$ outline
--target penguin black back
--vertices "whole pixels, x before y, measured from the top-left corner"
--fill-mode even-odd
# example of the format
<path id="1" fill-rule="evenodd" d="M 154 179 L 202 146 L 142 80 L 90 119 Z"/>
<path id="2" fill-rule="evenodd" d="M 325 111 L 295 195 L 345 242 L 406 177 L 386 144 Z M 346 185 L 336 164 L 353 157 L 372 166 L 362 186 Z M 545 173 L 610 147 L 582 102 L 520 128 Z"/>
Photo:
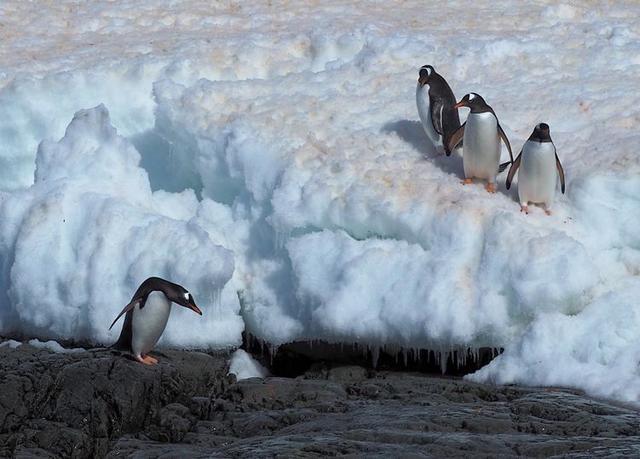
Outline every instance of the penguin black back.
<path id="1" fill-rule="evenodd" d="M 443 136 L 443 144 L 446 148 L 448 141 L 453 134 L 460 126 L 460 121 L 458 111 L 454 107 L 456 100 L 454 93 L 444 77 L 437 73 L 431 65 L 426 65 L 420 68 L 419 79 L 420 84 L 429 84 L 429 95 L 432 121 L 434 129 L 437 133 Z"/>

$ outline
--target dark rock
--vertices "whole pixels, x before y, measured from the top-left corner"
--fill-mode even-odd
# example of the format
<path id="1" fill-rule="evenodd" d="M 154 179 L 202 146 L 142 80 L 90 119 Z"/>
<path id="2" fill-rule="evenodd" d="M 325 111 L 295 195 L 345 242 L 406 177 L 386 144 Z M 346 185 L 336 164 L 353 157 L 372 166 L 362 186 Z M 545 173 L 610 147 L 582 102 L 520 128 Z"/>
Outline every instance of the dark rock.
<path id="1" fill-rule="evenodd" d="M 23 345 L 17 349 L 0 348 L 0 457 L 140 458 L 229 457 L 309 457 L 331 455 L 394 457 L 482 457 L 549 456 L 578 457 L 640 455 L 640 415 L 637 410 L 589 398 L 571 390 L 487 386 L 450 378 L 428 377 L 422 374 L 380 371 L 350 365 L 334 367 L 328 362 L 312 364 L 307 373 L 294 379 L 278 377 L 237 381 L 226 375 L 228 354 L 213 355 L 197 352 L 164 351 L 157 366 L 147 367 L 108 349 L 61 355 Z"/>
<path id="2" fill-rule="evenodd" d="M 154 426 L 150 427 L 151 434 L 148 436 L 153 439 L 165 442 L 180 442 L 184 437 L 194 426 L 196 422 L 196 418 L 192 415 L 187 407 L 178 403 L 171 403 L 160 410 L 158 427 Z"/>

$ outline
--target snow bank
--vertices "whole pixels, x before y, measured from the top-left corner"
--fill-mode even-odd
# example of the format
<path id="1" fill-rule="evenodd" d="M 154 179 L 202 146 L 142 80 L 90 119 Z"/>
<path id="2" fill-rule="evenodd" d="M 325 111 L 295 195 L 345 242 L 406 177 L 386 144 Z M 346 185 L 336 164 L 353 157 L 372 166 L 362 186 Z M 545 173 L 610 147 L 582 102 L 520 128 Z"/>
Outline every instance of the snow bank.
<path id="1" fill-rule="evenodd" d="M 54 53 L 42 63 L 42 79 L 17 76 L 24 63 L 8 61 L 12 81 L 0 89 L 5 116 L 0 116 L 0 189 L 4 190 L 0 204 L 0 333 L 16 332 L 53 337 L 85 337 L 107 343 L 115 338 L 105 330 L 140 281 L 154 273 L 184 284 L 206 310 L 203 319 L 176 309 L 163 340 L 167 345 L 236 347 L 243 329 L 275 345 L 302 338 L 448 350 L 480 346 L 505 347 L 505 353 L 471 378 L 479 381 L 576 386 L 604 396 L 639 402 L 637 354 L 640 336 L 634 299 L 640 267 L 640 176 L 637 85 L 638 7 L 609 5 L 610 16 L 576 6 L 537 5 L 509 8 L 509 15 L 493 15 L 493 3 L 433 5 L 406 2 L 390 11 L 383 4 L 335 8 L 330 1 L 311 10 L 303 1 L 285 8 L 208 6 L 195 1 L 154 21 L 129 5 L 115 6 L 125 19 L 118 28 L 129 47 L 123 56 L 111 37 L 95 49 L 108 63 L 97 65 L 73 47 L 57 60 Z M 418 67 L 429 62 L 448 79 L 458 97 L 476 90 L 493 106 L 516 152 L 539 121 L 548 123 L 567 176 L 567 195 L 557 197 L 551 218 L 535 207 L 531 215 L 520 214 L 515 188 L 490 195 L 479 185 L 461 186 L 462 158 L 436 156 L 418 121 L 413 99 Z M 88 30 L 78 28 L 79 38 L 116 27 L 106 19 L 97 19 Z M 105 102 L 105 106 L 77 113 L 60 142 L 40 139 L 60 138 L 72 111 Z M 24 48 L 31 43 L 10 23 Z M 429 19 L 428 26 L 416 18 L 416 10 Z"/>
<path id="2" fill-rule="evenodd" d="M 0 205 L 0 245 L 4 260 L 0 281 L 4 298 L 0 321 L 3 331 L 17 330 L 27 334 L 111 342 L 120 330 L 108 331 L 108 326 L 142 281 L 153 274 L 168 278 L 187 286 L 204 312 L 203 319 L 178 307 L 164 337 L 175 345 L 227 345 L 236 341 L 242 327 L 236 303 L 214 301 L 234 271 L 233 254 L 214 243 L 206 231 L 193 221 L 198 211 L 198 203 L 192 191 L 179 194 L 152 193 L 146 172 L 138 166 L 140 155 L 127 140 L 116 134 L 104 105 L 77 113 L 59 142 L 44 141 L 39 146 L 36 160 L 35 183 L 27 189 L 5 195 Z"/>
<path id="3" fill-rule="evenodd" d="M 636 403 L 640 402 L 640 380 L 638 376 L 640 357 L 640 342 L 637 331 L 640 327 L 640 306 L 636 300 L 640 291 L 640 281 L 635 279 L 622 286 L 617 292 L 610 292 L 592 303 L 580 314 L 574 316 L 555 313 L 541 314 L 520 337 L 507 348 L 504 354 L 468 378 L 479 382 L 488 381 L 499 384 L 513 383 L 529 385 L 577 386 L 594 395 Z"/>
<path id="4" fill-rule="evenodd" d="M 264 368 L 261 364 L 252 358 L 248 353 L 241 349 L 237 349 L 233 354 L 230 361 L 229 374 L 235 374 L 237 380 L 252 378 L 264 378 L 269 375 L 268 370 Z"/>

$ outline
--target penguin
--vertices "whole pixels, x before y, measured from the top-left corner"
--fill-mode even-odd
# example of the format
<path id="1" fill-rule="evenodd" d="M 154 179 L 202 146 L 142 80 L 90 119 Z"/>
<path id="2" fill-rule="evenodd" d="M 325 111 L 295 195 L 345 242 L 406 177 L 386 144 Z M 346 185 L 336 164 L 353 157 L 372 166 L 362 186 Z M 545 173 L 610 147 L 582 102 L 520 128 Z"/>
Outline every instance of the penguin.
<path id="1" fill-rule="evenodd" d="M 463 165 L 465 177 L 463 184 L 471 184 L 474 178 L 487 180 L 486 190 L 491 193 L 496 193 L 496 177 L 498 173 L 503 171 L 513 160 L 512 150 L 508 139 L 502 128 L 494 111 L 481 96 L 475 93 L 470 93 L 465 95 L 461 101 L 454 105 L 455 109 L 467 106 L 471 110 L 465 123 L 457 130 L 453 134 L 449 140 L 448 149 L 452 150 L 463 139 Z M 509 152 L 510 161 L 500 164 L 501 145 L 500 138 L 505 144 Z"/>
<path id="2" fill-rule="evenodd" d="M 460 126 L 458 111 L 452 107 L 457 102 L 454 93 L 444 78 L 436 72 L 431 65 L 425 65 L 420 68 L 418 82 L 416 90 L 416 99 L 418 111 L 423 128 L 437 150 L 443 150 L 448 157 L 452 152 L 447 147 L 449 138 Z"/>
<path id="3" fill-rule="evenodd" d="M 166 326 L 171 310 L 171 302 L 190 309 L 202 316 L 202 311 L 197 307 L 191 294 L 182 286 L 158 277 L 149 277 L 138 287 L 131 300 L 118 315 L 109 328 L 109 331 L 122 315 L 126 314 L 123 326 L 118 341 L 111 347 L 124 351 L 131 352 L 139 362 L 149 365 L 158 363 L 156 359 L 147 354 L 155 345 L 163 332 Z"/>
<path id="4" fill-rule="evenodd" d="M 549 124 L 541 123 L 536 126 L 509 170 L 506 182 L 506 188 L 509 189 L 516 172 L 520 168 L 518 179 L 518 192 L 521 211 L 528 214 L 528 206 L 529 202 L 542 204 L 547 215 L 551 215 L 550 207 L 555 197 L 558 175 L 560 179 L 562 193 L 565 194 L 565 178 L 563 168 L 557 154 L 555 146 L 551 138 Z"/>

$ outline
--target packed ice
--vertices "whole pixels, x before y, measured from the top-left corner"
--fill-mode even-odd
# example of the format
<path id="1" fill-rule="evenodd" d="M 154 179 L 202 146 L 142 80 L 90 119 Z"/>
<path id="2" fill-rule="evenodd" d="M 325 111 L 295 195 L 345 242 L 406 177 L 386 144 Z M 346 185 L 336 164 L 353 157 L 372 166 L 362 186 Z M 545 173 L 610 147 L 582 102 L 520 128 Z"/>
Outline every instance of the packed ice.
<path id="1" fill-rule="evenodd" d="M 15 340 L 10 339 L 0 343 L 0 348 L 5 347 L 9 348 L 10 349 L 15 349 L 21 346 L 22 342 Z"/>
<path id="2" fill-rule="evenodd" d="M 45 341 L 41 341 L 37 339 L 32 339 L 27 342 L 31 346 L 39 349 L 43 349 L 53 353 L 77 353 L 86 351 L 82 348 L 66 348 L 56 341 L 52 340 Z"/>
<path id="3" fill-rule="evenodd" d="M 161 344 L 181 347 L 236 348 L 243 330 L 275 346 L 298 339 L 448 350 L 489 346 L 506 351 L 471 377 L 476 381 L 577 387 L 593 395 L 640 403 L 640 194 L 639 125 L 640 6 L 633 3 L 577 5 L 543 1 L 526 7 L 509 0 L 497 15 L 494 2 L 431 4 L 411 0 L 398 5 L 279 2 L 240 4 L 182 0 L 159 10 L 153 2 L 77 3 L 70 0 L 53 3 L 8 1 L 1 4 L 0 62 L 0 335 L 55 339 L 86 339 L 105 344 L 115 341 L 120 330 L 107 328 L 143 279 L 157 274 L 187 287 L 204 313 L 203 318 L 176 306 Z M 566 174 L 567 194 L 557 192 L 551 217 L 532 205 L 529 216 L 518 211 L 517 183 L 507 192 L 500 174 L 497 194 L 488 194 L 480 184 L 462 186 L 462 157 L 439 155 L 424 133 L 416 109 L 415 90 L 419 67 L 429 63 L 446 78 L 458 98 L 473 90 L 492 106 L 517 154 L 537 122 L 547 122 Z"/>

